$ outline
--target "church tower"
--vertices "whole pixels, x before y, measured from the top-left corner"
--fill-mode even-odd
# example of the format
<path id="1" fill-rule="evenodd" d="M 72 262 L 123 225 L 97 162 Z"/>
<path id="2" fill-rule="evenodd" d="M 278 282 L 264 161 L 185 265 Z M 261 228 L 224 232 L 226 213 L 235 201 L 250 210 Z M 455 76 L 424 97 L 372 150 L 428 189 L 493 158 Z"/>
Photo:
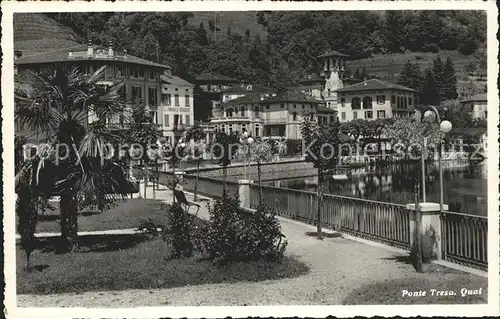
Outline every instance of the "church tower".
<path id="1" fill-rule="evenodd" d="M 323 69 L 320 71 L 320 75 L 326 80 L 323 95 L 325 103 L 328 108 L 337 109 L 337 95 L 334 91 L 344 86 L 342 79 L 344 75 L 346 61 L 348 57 L 347 55 L 334 51 L 329 51 L 319 56 L 320 65 L 323 65 Z"/>

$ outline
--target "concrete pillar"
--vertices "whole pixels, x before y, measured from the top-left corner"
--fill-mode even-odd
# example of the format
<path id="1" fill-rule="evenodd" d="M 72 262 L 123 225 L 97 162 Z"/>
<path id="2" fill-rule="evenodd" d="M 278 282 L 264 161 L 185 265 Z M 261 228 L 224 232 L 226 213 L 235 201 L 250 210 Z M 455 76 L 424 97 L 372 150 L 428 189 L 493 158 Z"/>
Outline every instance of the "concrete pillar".
<path id="1" fill-rule="evenodd" d="M 238 180 L 239 189 L 238 190 L 239 198 L 240 202 L 240 206 L 244 208 L 250 208 L 250 194 L 251 190 L 250 189 L 250 185 L 254 182 L 250 180 Z"/>
<path id="2" fill-rule="evenodd" d="M 407 204 L 406 207 L 411 211 L 410 218 L 410 245 L 413 253 L 414 249 L 416 249 L 415 236 L 417 231 L 420 232 L 422 244 L 422 259 L 425 261 L 438 259 L 442 259 L 441 227 L 440 210 L 440 203 L 433 203 L 425 202 L 420 204 L 420 207 L 422 216 L 420 229 L 416 230 L 417 224 L 417 213 L 415 209 L 415 204 Z M 443 205 L 443 211 L 448 211 L 448 205 Z"/>

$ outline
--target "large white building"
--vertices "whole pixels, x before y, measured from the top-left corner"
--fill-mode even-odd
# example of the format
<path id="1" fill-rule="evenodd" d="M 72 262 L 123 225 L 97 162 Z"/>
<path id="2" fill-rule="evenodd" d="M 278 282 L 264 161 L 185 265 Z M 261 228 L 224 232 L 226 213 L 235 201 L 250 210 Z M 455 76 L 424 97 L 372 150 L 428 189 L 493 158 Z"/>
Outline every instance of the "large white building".
<path id="1" fill-rule="evenodd" d="M 175 143 L 179 138 L 183 136 L 185 132 L 190 126 L 194 124 L 194 85 L 177 76 L 173 76 L 170 71 L 166 71 L 161 77 L 161 101 L 158 110 L 158 115 L 159 119 L 158 124 L 160 124 L 165 138 L 168 143 Z"/>
<path id="2" fill-rule="evenodd" d="M 415 107 L 418 97 L 416 90 L 406 87 L 377 79 L 372 79 L 342 88 L 336 90 L 338 100 L 337 107 L 340 122 L 346 122 L 357 119 L 372 120 L 383 118 L 412 117 L 415 113 Z"/>

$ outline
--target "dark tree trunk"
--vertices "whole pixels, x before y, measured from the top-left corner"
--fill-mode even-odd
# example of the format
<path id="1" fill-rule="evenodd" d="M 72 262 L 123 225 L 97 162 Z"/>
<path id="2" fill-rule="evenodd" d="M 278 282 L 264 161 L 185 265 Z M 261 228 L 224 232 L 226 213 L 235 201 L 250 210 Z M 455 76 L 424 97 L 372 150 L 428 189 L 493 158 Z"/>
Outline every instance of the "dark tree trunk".
<path id="1" fill-rule="evenodd" d="M 321 218 L 323 205 L 323 197 L 322 176 L 322 169 L 318 167 L 318 176 L 317 197 L 317 205 L 318 203 L 317 212 L 317 235 L 318 239 L 323 239 L 322 230 L 322 222 Z"/>
<path id="2" fill-rule="evenodd" d="M 259 205 L 262 205 L 262 199 L 263 195 L 261 183 L 261 168 L 260 161 L 257 161 L 258 178 L 259 194 Z"/>
<path id="3" fill-rule="evenodd" d="M 223 169 L 223 197 L 225 197 L 227 195 L 226 190 L 227 172 L 227 168 L 224 164 Z"/>
<path id="4" fill-rule="evenodd" d="M 199 164 L 200 164 L 199 160 L 197 160 L 196 175 L 196 179 L 194 189 L 194 200 L 196 203 L 197 199 L 197 192 L 199 177 Z"/>
<path id="5" fill-rule="evenodd" d="M 77 217 L 78 217 L 77 201 L 74 195 L 69 193 L 63 193 L 60 198 L 61 236 L 63 246 L 62 248 L 66 251 L 70 251 L 73 249 L 76 242 L 78 227 Z"/>

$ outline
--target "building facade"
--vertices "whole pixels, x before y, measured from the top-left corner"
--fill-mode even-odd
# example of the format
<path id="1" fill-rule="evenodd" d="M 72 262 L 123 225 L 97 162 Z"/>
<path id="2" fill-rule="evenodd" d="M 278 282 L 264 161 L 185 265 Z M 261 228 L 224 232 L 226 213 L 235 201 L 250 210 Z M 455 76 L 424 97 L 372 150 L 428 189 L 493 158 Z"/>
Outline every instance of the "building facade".
<path id="1" fill-rule="evenodd" d="M 123 82 L 120 92 L 125 102 L 131 104 L 140 103 L 153 113 L 155 123 L 159 125 L 158 108 L 162 97 L 160 75 L 171 70 L 168 66 L 142 59 L 128 54 L 126 50 L 120 52 L 113 49 L 112 42 L 106 47 L 97 47 L 90 42 L 86 45 L 71 49 L 63 49 L 30 56 L 22 56 L 22 52 L 16 51 L 14 64 L 16 75 L 29 71 L 37 72 L 51 64 L 58 63 L 67 63 L 77 66 L 85 75 L 91 75 L 101 67 L 106 66 L 104 78 L 99 84 L 104 85 L 110 85 L 116 83 Z M 37 139 L 41 139 L 51 132 L 33 132 L 28 128 L 16 123 L 16 133 L 31 136 L 37 135 Z M 117 115 L 107 119 L 108 124 L 113 125 L 123 124 L 121 115 Z M 88 122 L 95 120 L 92 114 L 89 114 Z"/>
<path id="2" fill-rule="evenodd" d="M 168 143 L 176 143 L 184 134 L 194 123 L 194 85 L 179 77 L 173 75 L 167 70 L 161 77 L 161 101 L 158 110 L 159 123 L 163 132 L 163 136 Z"/>
<path id="3" fill-rule="evenodd" d="M 236 132 L 241 133 L 247 131 L 254 137 L 263 137 L 277 139 L 283 138 L 290 139 L 301 139 L 300 127 L 304 117 L 313 115 L 322 123 L 328 123 L 336 120 L 336 115 L 334 111 L 321 108 L 320 104 L 317 99 L 299 92 L 291 92 L 289 91 L 279 96 L 275 94 L 262 94 L 254 93 L 230 100 L 213 110 L 211 123 L 215 128 L 216 131 L 220 131 L 229 134 Z"/>
<path id="4" fill-rule="evenodd" d="M 388 118 L 411 117 L 415 115 L 415 107 L 418 103 L 418 98 L 417 91 L 406 87 L 376 79 L 372 79 L 336 90 L 338 98 L 338 114 L 340 122 L 346 122 L 358 119 L 371 120 L 375 120 L 379 118 Z"/>
<path id="5" fill-rule="evenodd" d="M 487 119 L 487 94 L 485 93 L 483 94 L 478 94 L 460 102 L 461 104 L 465 106 L 467 110 L 473 119 Z"/>

